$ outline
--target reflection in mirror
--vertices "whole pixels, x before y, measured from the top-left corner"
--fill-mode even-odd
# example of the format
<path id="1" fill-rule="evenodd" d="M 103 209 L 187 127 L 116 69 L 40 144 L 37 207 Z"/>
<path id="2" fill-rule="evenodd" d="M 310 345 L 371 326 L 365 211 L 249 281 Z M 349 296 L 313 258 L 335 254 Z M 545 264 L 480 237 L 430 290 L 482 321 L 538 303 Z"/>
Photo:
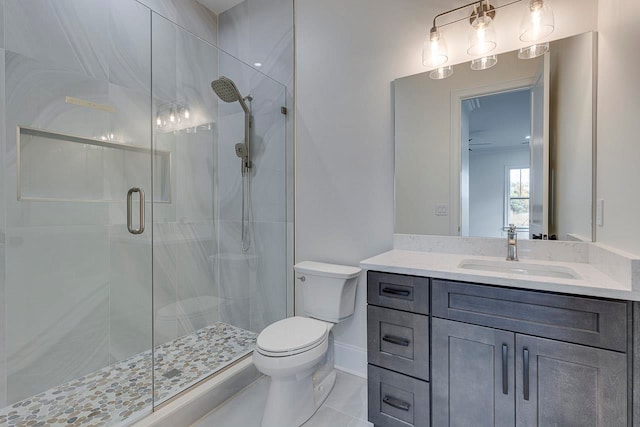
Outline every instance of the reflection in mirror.
<path id="1" fill-rule="evenodd" d="M 395 80 L 396 208 L 396 233 L 504 237 L 509 224 L 515 224 L 520 238 L 556 238 L 564 240 L 592 240 L 593 184 L 593 116 L 595 33 L 586 33 L 550 43 L 550 53 L 534 59 L 519 60 L 516 52 L 501 54 L 495 67 L 484 71 L 472 71 L 468 63 L 454 66 L 454 76 L 444 80 L 432 80 L 424 73 Z"/>

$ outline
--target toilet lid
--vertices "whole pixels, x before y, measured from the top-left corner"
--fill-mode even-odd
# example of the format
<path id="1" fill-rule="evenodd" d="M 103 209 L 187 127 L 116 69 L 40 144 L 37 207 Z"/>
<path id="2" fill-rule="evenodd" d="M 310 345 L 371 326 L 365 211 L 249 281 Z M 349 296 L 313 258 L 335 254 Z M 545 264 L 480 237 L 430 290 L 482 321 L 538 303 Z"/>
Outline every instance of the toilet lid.
<path id="1" fill-rule="evenodd" d="M 328 323 L 314 319 L 302 317 L 292 317 L 281 320 L 270 325 L 263 330 L 258 336 L 256 345 L 260 349 L 270 353 L 286 353 L 314 346 L 323 340 L 328 333 Z"/>

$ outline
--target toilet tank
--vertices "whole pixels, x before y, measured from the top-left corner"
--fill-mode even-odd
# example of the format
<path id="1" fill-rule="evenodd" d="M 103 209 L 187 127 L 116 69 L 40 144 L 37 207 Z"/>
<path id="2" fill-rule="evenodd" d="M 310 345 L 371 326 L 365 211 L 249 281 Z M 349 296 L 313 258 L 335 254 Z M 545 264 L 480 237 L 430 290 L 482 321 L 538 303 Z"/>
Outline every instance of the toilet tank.
<path id="1" fill-rule="evenodd" d="M 304 307 L 306 314 L 310 317 L 329 322 L 337 323 L 349 317 L 353 314 L 355 306 L 355 296 L 359 276 L 362 270 L 356 267 L 331 264 L 309 261 L 305 261 L 295 265 L 296 278 L 302 293 Z"/>

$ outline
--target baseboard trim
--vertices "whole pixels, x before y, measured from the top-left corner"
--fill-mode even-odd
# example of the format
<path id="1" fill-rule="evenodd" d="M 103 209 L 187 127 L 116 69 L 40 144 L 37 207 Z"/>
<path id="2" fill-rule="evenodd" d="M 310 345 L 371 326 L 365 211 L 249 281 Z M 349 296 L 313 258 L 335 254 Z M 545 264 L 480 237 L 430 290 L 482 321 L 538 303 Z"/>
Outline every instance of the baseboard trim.
<path id="1" fill-rule="evenodd" d="M 367 350 L 365 349 L 348 344 L 335 341 L 334 344 L 335 368 L 350 374 L 358 376 L 367 379 Z"/>

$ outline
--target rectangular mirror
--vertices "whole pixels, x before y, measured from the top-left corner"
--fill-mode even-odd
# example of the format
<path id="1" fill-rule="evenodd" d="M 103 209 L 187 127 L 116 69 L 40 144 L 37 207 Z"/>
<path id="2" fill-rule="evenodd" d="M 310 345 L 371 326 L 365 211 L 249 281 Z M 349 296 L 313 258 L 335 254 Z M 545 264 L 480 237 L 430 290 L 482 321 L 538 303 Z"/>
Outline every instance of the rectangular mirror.
<path id="1" fill-rule="evenodd" d="M 510 223 L 516 225 L 520 239 L 540 238 L 593 241 L 594 150 L 596 33 L 590 32 L 549 43 L 549 52 L 534 59 L 519 60 L 517 51 L 498 55 L 498 64 L 485 71 L 472 71 L 468 63 L 456 65 L 452 76 L 443 80 L 431 80 L 427 72 L 395 80 L 395 232 L 401 234 L 455 235 L 478 237 L 504 237 Z"/>

